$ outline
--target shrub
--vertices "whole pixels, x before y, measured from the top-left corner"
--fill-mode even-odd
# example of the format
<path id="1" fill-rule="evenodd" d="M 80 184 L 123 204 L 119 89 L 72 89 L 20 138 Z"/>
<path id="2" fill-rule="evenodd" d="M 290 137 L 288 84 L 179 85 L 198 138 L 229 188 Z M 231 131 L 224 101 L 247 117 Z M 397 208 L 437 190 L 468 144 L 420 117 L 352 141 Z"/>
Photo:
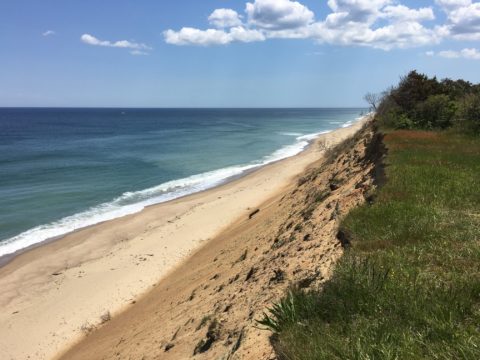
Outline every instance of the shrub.
<path id="1" fill-rule="evenodd" d="M 438 95 L 433 95 L 428 97 L 426 101 L 417 104 L 415 111 L 415 122 L 417 128 L 430 129 L 436 128 L 445 129 L 452 125 L 456 110 L 456 105 L 446 94 L 442 94 Z"/>
<path id="2" fill-rule="evenodd" d="M 480 134 L 480 94 L 469 94 L 464 97 L 460 103 L 459 108 L 457 112 L 457 117 L 458 125 L 462 128 L 475 134 Z"/>
<path id="3" fill-rule="evenodd" d="M 393 124 L 395 129 L 411 129 L 415 127 L 415 123 L 406 115 L 404 114 L 399 114 L 395 120 Z"/>

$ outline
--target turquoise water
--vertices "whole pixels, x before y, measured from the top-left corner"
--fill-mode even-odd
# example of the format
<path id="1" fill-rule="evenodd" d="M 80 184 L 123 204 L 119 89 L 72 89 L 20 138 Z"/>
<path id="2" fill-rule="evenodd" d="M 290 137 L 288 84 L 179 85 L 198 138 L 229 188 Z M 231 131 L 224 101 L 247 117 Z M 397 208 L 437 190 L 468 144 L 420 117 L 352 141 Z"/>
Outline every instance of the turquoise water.
<path id="1" fill-rule="evenodd" d="M 212 187 L 246 171 L 298 153 L 306 146 L 312 135 L 344 126 L 355 120 L 364 109 L 83 109 L 13 109 L 0 109 L 0 255 L 5 255 L 39 242 L 99 222 L 137 212 L 149 205 L 162 202 Z"/>

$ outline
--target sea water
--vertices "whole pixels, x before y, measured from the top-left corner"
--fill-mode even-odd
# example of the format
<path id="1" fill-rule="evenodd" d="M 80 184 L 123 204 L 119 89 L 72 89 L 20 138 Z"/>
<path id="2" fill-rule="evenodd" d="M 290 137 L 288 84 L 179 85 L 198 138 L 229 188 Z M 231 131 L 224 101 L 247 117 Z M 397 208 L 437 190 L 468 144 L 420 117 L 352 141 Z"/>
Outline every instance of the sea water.
<path id="1" fill-rule="evenodd" d="M 260 166 L 295 155 L 302 151 L 316 135 L 349 125 L 358 118 L 365 109 L 121 109 L 40 109 L 0 108 L 0 256 L 13 253 L 21 249 L 90 225 L 141 211 L 146 206 L 163 202 L 213 187 Z"/>

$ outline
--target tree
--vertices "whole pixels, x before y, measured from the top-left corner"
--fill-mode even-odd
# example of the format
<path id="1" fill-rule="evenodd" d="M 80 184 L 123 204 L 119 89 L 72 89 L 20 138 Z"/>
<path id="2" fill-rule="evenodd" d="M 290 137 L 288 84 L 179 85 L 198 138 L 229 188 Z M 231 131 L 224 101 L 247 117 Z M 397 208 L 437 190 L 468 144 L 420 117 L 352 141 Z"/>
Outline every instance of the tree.
<path id="1" fill-rule="evenodd" d="M 376 113 L 377 110 L 377 107 L 381 100 L 381 96 L 379 94 L 371 93 L 370 92 L 364 95 L 364 99 Z"/>
<path id="2" fill-rule="evenodd" d="M 401 107 L 402 111 L 406 113 L 409 118 L 413 118 L 415 106 L 419 103 L 425 101 L 430 95 L 436 95 L 441 93 L 441 87 L 436 77 L 430 78 L 427 76 L 414 71 L 410 71 L 407 76 L 402 77 L 399 84 L 391 94 L 396 104 Z"/>
<path id="3" fill-rule="evenodd" d="M 376 110 L 376 119 L 382 124 L 391 128 L 414 129 L 445 129 L 455 126 L 471 133 L 480 134 L 480 84 L 473 84 L 467 81 L 446 79 L 438 81 L 436 77 L 431 78 L 416 71 L 411 71 L 405 76 L 401 77 L 399 84 L 389 89 L 380 95 L 368 94 L 363 98 Z"/>

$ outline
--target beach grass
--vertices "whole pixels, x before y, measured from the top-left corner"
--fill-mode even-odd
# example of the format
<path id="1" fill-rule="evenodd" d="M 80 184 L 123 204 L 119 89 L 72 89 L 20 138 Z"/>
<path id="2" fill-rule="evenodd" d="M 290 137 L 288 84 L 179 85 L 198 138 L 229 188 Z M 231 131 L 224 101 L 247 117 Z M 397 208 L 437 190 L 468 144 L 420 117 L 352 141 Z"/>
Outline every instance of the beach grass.
<path id="1" fill-rule="evenodd" d="M 349 238 L 351 245 L 337 266 L 333 276 L 320 291 L 305 291 L 293 289 L 278 303 L 271 308 L 259 322 L 273 332 L 272 341 L 278 356 L 284 359 L 480 359 L 480 138 L 452 132 L 386 131 L 384 141 L 388 151 L 385 161 L 386 183 L 376 194 L 374 202 L 354 209 L 342 222 L 341 229 Z"/>

